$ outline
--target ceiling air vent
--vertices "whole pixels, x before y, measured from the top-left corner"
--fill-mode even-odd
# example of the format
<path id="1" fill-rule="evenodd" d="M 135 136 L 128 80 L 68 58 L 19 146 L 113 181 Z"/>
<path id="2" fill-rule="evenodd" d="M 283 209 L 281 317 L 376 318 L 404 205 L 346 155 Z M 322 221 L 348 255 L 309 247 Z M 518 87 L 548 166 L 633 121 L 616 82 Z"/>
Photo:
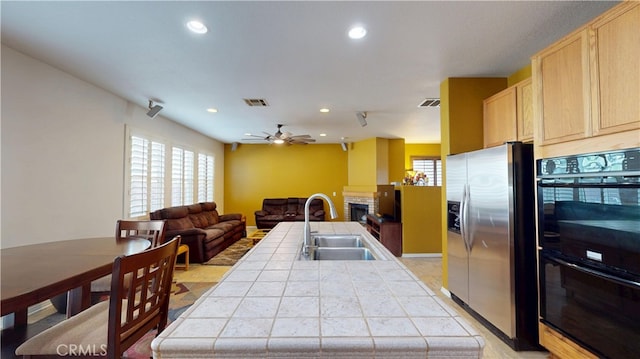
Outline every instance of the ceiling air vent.
<path id="1" fill-rule="evenodd" d="M 421 103 L 420 104 L 418 107 L 439 107 L 440 105 L 440 99 L 434 98 L 427 98 Z"/>
<path id="2" fill-rule="evenodd" d="M 266 100 L 264 99 L 249 99 L 245 98 L 244 100 L 247 105 L 250 106 L 265 107 L 269 106 Z"/>

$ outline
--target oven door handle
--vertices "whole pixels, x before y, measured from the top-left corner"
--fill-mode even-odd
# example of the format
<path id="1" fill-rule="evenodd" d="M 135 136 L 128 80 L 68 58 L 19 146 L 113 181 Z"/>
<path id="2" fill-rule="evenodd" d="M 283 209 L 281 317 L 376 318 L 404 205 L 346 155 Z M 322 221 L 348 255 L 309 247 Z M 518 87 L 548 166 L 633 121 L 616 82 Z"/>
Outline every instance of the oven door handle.
<path id="1" fill-rule="evenodd" d="M 640 182 L 627 182 L 613 183 L 609 182 L 599 183 L 573 183 L 551 182 L 545 182 L 542 180 L 538 180 L 538 187 L 564 188 L 612 188 L 616 189 L 631 188 L 640 188 Z"/>
<path id="2" fill-rule="evenodd" d="M 614 282 L 621 285 L 627 286 L 633 288 L 640 289 L 640 283 L 634 281 L 621 278 L 588 268 L 583 267 L 563 260 L 555 257 L 551 257 L 545 256 L 546 258 L 556 262 L 559 264 L 569 267 L 583 273 L 596 276 L 597 277 Z"/>

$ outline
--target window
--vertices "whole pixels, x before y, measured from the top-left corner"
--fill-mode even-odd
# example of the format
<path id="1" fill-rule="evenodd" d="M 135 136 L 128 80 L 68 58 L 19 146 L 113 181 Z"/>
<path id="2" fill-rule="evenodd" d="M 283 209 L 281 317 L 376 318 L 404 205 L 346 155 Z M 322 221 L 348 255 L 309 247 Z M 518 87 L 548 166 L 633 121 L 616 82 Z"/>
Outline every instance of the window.
<path id="1" fill-rule="evenodd" d="M 198 202 L 204 202 L 213 201 L 213 196 L 214 186 L 213 182 L 214 178 L 214 160 L 213 156 L 200 153 L 198 155 Z"/>
<path id="2" fill-rule="evenodd" d="M 194 152 L 177 147 L 173 147 L 172 154 L 172 164 L 171 179 L 172 183 L 171 192 L 171 205 L 176 206 L 188 204 L 192 204 L 194 201 Z"/>
<path id="3" fill-rule="evenodd" d="M 125 165 L 126 191 L 123 215 L 129 218 L 136 218 L 148 216 L 149 212 L 170 206 L 187 205 L 199 202 L 205 202 L 214 201 L 214 193 L 215 157 L 210 154 L 189 150 L 173 144 L 167 140 L 158 138 L 126 126 L 125 145 Z"/>
<path id="4" fill-rule="evenodd" d="M 411 159 L 412 161 L 413 171 L 418 172 L 423 172 L 426 176 L 428 180 L 427 185 L 430 186 L 442 186 L 442 170 L 441 161 L 439 158 L 419 157 L 412 157 Z"/>
<path id="5" fill-rule="evenodd" d="M 130 136 L 130 153 L 129 164 L 130 168 L 129 199 L 129 217 L 137 217 L 145 215 L 149 212 L 162 207 L 164 203 L 164 175 L 165 145 L 161 143 L 153 141 L 137 136 Z"/>

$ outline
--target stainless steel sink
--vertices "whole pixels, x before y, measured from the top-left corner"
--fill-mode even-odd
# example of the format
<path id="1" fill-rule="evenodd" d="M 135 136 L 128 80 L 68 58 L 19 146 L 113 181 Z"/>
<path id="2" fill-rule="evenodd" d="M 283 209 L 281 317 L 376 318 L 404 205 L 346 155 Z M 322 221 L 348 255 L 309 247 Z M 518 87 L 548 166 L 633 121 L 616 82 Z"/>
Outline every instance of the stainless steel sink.
<path id="1" fill-rule="evenodd" d="M 372 252 L 369 249 L 360 247 L 317 247 L 313 252 L 313 259 L 316 260 L 374 260 L 376 259 Z"/>
<path id="2" fill-rule="evenodd" d="M 342 234 L 325 234 L 321 235 L 312 235 L 312 245 L 319 247 L 365 247 L 362 237 L 360 235 Z"/>

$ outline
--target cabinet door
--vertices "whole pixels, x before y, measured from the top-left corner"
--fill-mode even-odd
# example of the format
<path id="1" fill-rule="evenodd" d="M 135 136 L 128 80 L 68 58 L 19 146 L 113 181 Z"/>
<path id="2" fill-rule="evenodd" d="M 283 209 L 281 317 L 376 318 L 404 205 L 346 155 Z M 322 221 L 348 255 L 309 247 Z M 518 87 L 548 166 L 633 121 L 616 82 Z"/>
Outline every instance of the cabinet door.
<path id="1" fill-rule="evenodd" d="M 527 142 L 531 142 L 533 139 L 533 108 L 532 85 L 531 77 L 529 79 L 516 83 L 517 99 L 517 137 L 518 141 Z"/>
<path id="2" fill-rule="evenodd" d="M 591 57 L 592 79 L 593 135 L 601 135 L 640 128 L 640 4 L 636 2 L 629 2 L 604 16 L 593 24 L 591 38 L 593 51 Z"/>
<path id="3" fill-rule="evenodd" d="M 587 28 L 571 35 L 535 56 L 533 71 L 534 79 L 541 92 L 536 106 L 541 109 L 541 118 L 536 119 L 538 125 L 536 142 L 540 145 L 545 145 L 585 138 L 590 132 L 590 95 L 588 61 L 588 45 Z"/>
<path id="4" fill-rule="evenodd" d="M 510 87 L 483 101 L 484 109 L 484 117 L 483 121 L 484 131 L 484 148 L 500 145 L 508 141 L 513 141 L 517 140 L 516 122 L 517 113 L 516 108 L 516 91 L 515 87 Z"/>

